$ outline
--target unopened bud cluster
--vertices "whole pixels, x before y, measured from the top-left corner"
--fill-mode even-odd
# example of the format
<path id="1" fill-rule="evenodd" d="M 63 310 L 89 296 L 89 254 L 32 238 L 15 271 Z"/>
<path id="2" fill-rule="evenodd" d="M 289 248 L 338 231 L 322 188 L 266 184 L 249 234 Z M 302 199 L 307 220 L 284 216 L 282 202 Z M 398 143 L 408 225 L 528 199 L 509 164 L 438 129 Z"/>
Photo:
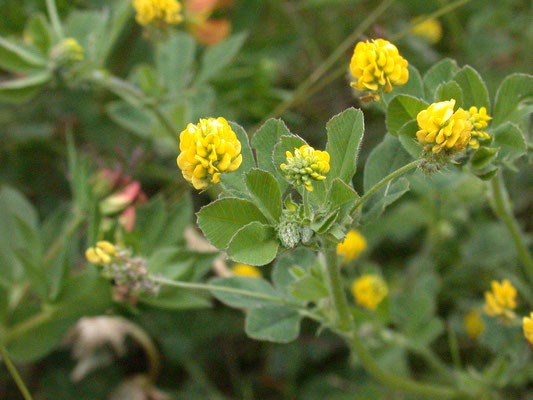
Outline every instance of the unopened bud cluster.
<path id="1" fill-rule="evenodd" d="M 329 172 L 330 167 L 329 163 L 330 159 L 329 153 L 325 151 L 320 151 L 316 150 L 310 146 L 306 145 L 294 149 L 294 155 L 289 151 L 286 152 L 286 163 L 281 164 L 280 167 L 288 181 L 295 186 L 305 186 L 306 190 L 313 191 L 312 180 L 320 181 L 326 179 L 325 175 Z"/>
<path id="2" fill-rule="evenodd" d="M 160 284 L 154 281 L 148 270 L 145 259 L 140 257 L 132 257 L 129 251 L 118 248 L 111 243 L 106 241 L 98 241 L 95 247 L 88 248 L 86 252 L 86 257 L 88 261 L 94 264 L 100 264 L 102 267 L 102 275 L 114 282 L 114 298 L 120 301 L 127 300 L 134 300 L 138 295 L 142 294 L 157 295 L 160 289 Z"/>

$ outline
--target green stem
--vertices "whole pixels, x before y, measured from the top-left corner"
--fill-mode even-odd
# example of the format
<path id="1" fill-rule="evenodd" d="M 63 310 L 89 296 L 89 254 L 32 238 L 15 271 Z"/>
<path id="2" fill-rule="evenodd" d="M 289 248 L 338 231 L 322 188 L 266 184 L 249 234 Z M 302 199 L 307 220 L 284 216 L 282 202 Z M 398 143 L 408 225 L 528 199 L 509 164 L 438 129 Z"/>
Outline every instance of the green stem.
<path id="1" fill-rule="evenodd" d="M 198 283 L 175 281 L 161 277 L 152 277 L 152 281 L 164 285 L 186 289 L 199 290 L 230 293 L 279 303 L 297 306 L 299 304 L 292 303 L 280 297 L 271 296 L 266 294 L 235 288 L 220 286 Z"/>
<path id="2" fill-rule="evenodd" d="M 363 367 L 376 379 L 392 388 L 419 395 L 432 398 L 449 399 L 457 398 L 461 393 L 450 387 L 420 383 L 403 376 L 397 376 L 382 369 L 362 343 L 357 333 L 341 281 L 337 255 L 334 246 L 330 243 L 325 243 L 325 253 L 327 274 L 331 299 L 336 312 L 338 323 L 335 330 L 339 332 L 346 338 L 350 345 L 351 350 L 356 354 Z"/>
<path id="3" fill-rule="evenodd" d="M 461 370 L 462 368 L 458 342 L 456 334 L 451 325 L 452 324 L 447 324 L 448 343 L 452 359 L 453 364 L 456 370 Z"/>
<path id="4" fill-rule="evenodd" d="M 492 206 L 495 212 L 506 226 L 515 245 L 518 257 L 524 274 L 532 286 L 533 284 L 533 258 L 529 252 L 520 227 L 513 215 L 509 197 L 501 176 L 500 170 L 491 181 L 491 188 Z"/>
<path id="5" fill-rule="evenodd" d="M 278 105 L 258 126 L 262 126 L 265 121 L 271 118 L 275 118 L 281 116 L 289 109 L 296 104 L 304 100 L 306 97 L 310 88 L 326 74 L 329 70 L 345 53 L 349 49 L 350 49 L 364 32 L 369 27 L 381 16 L 395 0 L 383 0 L 361 24 L 335 49 L 333 53 L 312 72 L 294 91 L 291 97 L 284 102 Z"/>
<path id="6" fill-rule="evenodd" d="M 353 329 L 354 325 L 342 283 L 340 272 L 340 267 L 338 261 L 338 257 L 335 246 L 329 243 L 324 243 L 325 248 L 324 252 L 326 264 L 326 270 L 331 300 L 337 315 L 336 316 L 338 329 L 343 332 L 347 332 Z"/>
<path id="7" fill-rule="evenodd" d="M 351 349 L 357 356 L 360 362 L 368 372 L 377 380 L 390 387 L 409 393 L 429 398 L 450 399 L 457 398 L 463 394 L 452 388 L 445 386 L 427 384 L 418 382 L 403 376 L 397 376 L 382 369 L 372 356 L 368 350 L 364 345 L 355 331 L 351 336 L 347 337 Z"/>
<path id="8" fill-rule="evenodd" d="M 23 396 L 25 400 L 33 400 L 32 396 L 23 381 L 15 366 L 10 359 L 7 350 L 4 345 L 2 341 L 0 341 L 0 354 L 8 370 L 20 391 Z"/>
<path id="9" fill-rule="evenodd" d="M 49 321 L 51 317 L 55 314 L 56 310 L 51 306 L 46 306 L 42 311 L 27 319 L 15 325 L 11 328 L 5 330 L 2 335 L 2 339 L 8 343 L 13 340 L 41 325 Z"/>
<path id="10" fill-rule="evenodd" d="M 64 34 L 62 26 L 59 17 L 57 9 L 55 2 L 55 0 L 46 0 L 46 4 L 49 17 L 51 21 L 52 26 L 57 37 L 60 40 L 64 39 Z"/>
<path id="11" fill-rule="evenodd" d="M 359 207 L 363 206 L 366 201 L 376 192 L 386 184 L 395 178 L 400 176 L 412 169 L 417 167 L 420 161 L 416 160 L 394 171 L 385 177 L 377 183 L 370 189 L 357 201 L 352 209 L 352 212 L 356 211 Z"/>

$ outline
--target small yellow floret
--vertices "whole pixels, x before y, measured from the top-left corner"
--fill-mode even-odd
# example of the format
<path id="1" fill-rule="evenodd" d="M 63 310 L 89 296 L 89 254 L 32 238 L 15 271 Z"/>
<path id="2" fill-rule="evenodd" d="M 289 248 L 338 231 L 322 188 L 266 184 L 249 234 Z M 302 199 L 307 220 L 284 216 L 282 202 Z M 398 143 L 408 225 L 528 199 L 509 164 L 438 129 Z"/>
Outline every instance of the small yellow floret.
<path id="1" fill-rule="evenodd" d="M 234 171 L 239 168 L 242 161 L 241 144 L 233 130 L 223 117 L 218 118 L 200 119 L 199 123 L 195 125 L 191 123 L 180 134 L 180 153 L 177 159 L 177 163 L 185 179 L 192 184 L 197 190 L 203 190 L 211 183 L 219 183 L 221 173 Z"/>
<path id="2" fill-rule="evenodd" d="M 313 191 L 312 180 L 322 181 L 326 179 L 325 175 L 329 172 L 330 168 L 329 162 L 330 160 L 329 152 L 316 150 L 309 145 L 302 145 L 299 149 L 295 148 L 294 155 L 288 151 L 286 153 L 286 163 L 281 164 L 280 167 L 288 181 L 295 186 L 299 186 L 304 185 L 308 191 Z"/>
<path id="3" fill-rule="evenodd" d="M 94 264 L 110 264 L 117 253 L 116 247 L 111 243 L 107 241 L 98 241 L 95 247 L 91 247 L 87 249 L 85 253 L 86 259 L 90 262 Z"/>
<path id="4" fill-rule="evenodd" d="M 259 269 L 253 266 L 245 264 L 237 263 L 231 269 L 234 274 L 239 276 L 252 277 L 260 278 L 263 276 L 262 275 Z"/>
<path id="5" fill-rule="evenodd" d="M 136 12 L 136 21 L 141 25 L 146 26 L 152 24 L 160 26 L 173 25 L 180 23 L 183 19 L 181 12 L 182 7 L 180 2 L 176 0 L 133 0 L 132 4 Z"/>
<path id="6" fill-rule="evenodd" d="M 484 130 L 488 127 L 488 121 L 492 119 L 487 113 L 487 111 L 485 107 L 478 108 L 472 105 L 469 110 L 470 117 L 470 121 L 472 125 L 472 133 L 471 131 L 472 138 L 469 143 L 471 147 L 475 149 L 479 148 L 479 143 L 478 139 L 473 137 L 478 137 L 484 139 L 490 139 L 490 135 Z"/>
<path id="7" fill-rule="evenodd" d="M 377 275 L 369 274 L 365 274 L 353 282 L 351 289 L 352 293 L 357 303 L 358 304 L 370 310 L 375 310 L 377 307 L 388 294 L 388 288 L 386 283 L 382 278 Z"/>
<path id="8" fill-rule="evenodd" d="M 423 144 L 432 144 L 431 150 L 435 153 L 439 153 L 442 149 L 446 149 L 450 151 L 460 151 L 465 149 L 471 138 L 471 133 L 472 125 L 469 119 L 471 114 L 461 108 L 454 112 L 455 99 L 448 100 L 431 104 L 428 108 L 418 113 L 417 118 L 418 125 L 420 129 L 416 134 L 418 140 Z"/>
<path id="9" fill-rule="evenodd" d="M 367 242 L 365 238 L 359 231 L 355 230 L 350 230 L 347 235 L 343 242 L 339 243 L 336 248 L 337 254 L 344 256 L 343 263 L 347 263 L 358 257 L 367 247 Z"/>
<path id="10" fill-rule="evenodd" d="M 350 64 L 350 71 L 353 76 L 358 81 L 350 83 L 353 87 L 363 91 L 377 91 L 380 87 L 387 93 L 393 90 L 393 86 L 399 86 L 404 84 L 409 80 L 408 62 L 400 55 L 396 46 L 386 40 L 380 39 L 363 42 L 359 42 L 356 46 Z"/>
<path id="11" fill-rule="evenodd" d="M 533 312 L 531 312 L 529 317 L 523 317 L 523 331 L 524 335 L 528 341 L 532 344 L 533 344 Z"/>
<path id="12" fill-rule="evenodd" d="M 441 40 L 442 36 L 442 26 L 438 19 L 434 18 L 431 18 L 417 24 L 410 30 L 414 35 L 419 37 L 431 44 L 436 44 Z M 424 19 L 425 19 L 425 15 L 414 19 L 412 22 L 415 23 Z"/>
<path id="13" fill-rule="evenodd" d="M 465 329 L 467 334 L 471 339 L 475 339 L 479 338 L 485 329 L 485 324 L 479 312 L 475 310 L 472 310 L 465 315 L 463 320 Z"/>
<path id="14" fill-rule="evenodd" d="M 513 311 L 517 306 L 517 291 L 508 280 L 503 280 L 501 283 L 497 281 L 491 281 L 491 291 L 485 292 L 485 301 L 486 301 L 484 309 L 485 313 L 490 316 L 497 316 L 501 317 L 505 320 L 510 320 L 514 319 L 515 315 Z"/>

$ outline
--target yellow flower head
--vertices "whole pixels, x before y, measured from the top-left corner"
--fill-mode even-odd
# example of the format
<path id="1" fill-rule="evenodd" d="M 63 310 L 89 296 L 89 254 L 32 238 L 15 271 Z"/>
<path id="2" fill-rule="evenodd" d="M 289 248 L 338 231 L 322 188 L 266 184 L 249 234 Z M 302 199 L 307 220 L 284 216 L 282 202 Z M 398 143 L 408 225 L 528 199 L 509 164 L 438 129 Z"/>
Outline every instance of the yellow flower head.
<path id="1" fill-rule="evenodd" d="M 85 53 L 83 48 L 76 39 L 68 37 L 64 39 L 58 44 L 52 48 L 50 55 L 51 58 L 59 64 L 64 65 L 73 64 L 76 62 L 83 61 Z"/>
<path id="2" fill-rule="evenodd" d="M 411 30 L 414 35 L 419 37 L 431 44 L 436 44 L 441 40 L 442 36 L 442 28 L 441 24 L 437 18 L 431 18 L 426 20 L 422 22 L 423 19 L 425 19 L 425 16 L 415 18 L 412 22 L 415 23 L 421 20 L 421 22 L 415 25 Z"/>
<path id="3" fill-rule="evenodd" d="M 388 288 L 386 283 L 382 278 L 377 275 L 371 274 L 365 274 L 353 282 L 351 289 L 353 295 L 357 303 L 358 304 L 368 309 L 373 310 L 377 308 L 377 307 L 388 294 Z"/>
<path id="4" fill-rule="evenodd" d="M 485 324 L 479 312 L 475 310 L 472 310 L 465 315 L 463 320 L 465 329 L 467 334 L 471 339 L 475 339 L 479 338 L 485 329 Z"/>
<path id="5" fill-rule="evenodd" d="M 367 247 L 367 243 L 365 238 L 359 231 L 355 230 L 350 230 L 347 235 L 343 242 L 339 243 L 336 248 L 337 254 L 344 256 L 344 263 L 348 263 L 358 257 Z"/>
<path id="6" fill-rule="evenodd" d="M 532 344 L 533 344 L 533 312 L 531 312 L 529 317 L 523 317 L 523 329 L 524 335 L 528 341 Z"/>
<path id="7" fill-rule="evenodd" d="M 491 281 L 491 291 L 485 292 L 485 301 L 486 301 L 484 309 L 485 313 L 490 316 L 499 316 L 506 320 L 510 320 L 514 319 L 515 315 L 513 311 L 517 306 L 517 291 L 508 280 L 503 280 L 501 283 L 497 281 Z"/>
<path id="8" fill-rule="evenodd" d="M 490 139 L 490 135 L 484 131 L 488 126 L 488 121 L 492 119 L 487 113 L 487 111 L 485 107 L 478 108 L 472 105 L 469 110 L 470 117 L 470 121 L 472 125 L 472 130 L 471 135 L 485 139 Z M 469 143 L 471 147 L 475 149 L 479 148 L 479 142 L 477 138 L 472 138 Z"/>
<path id="9" fill-rule="evenodd" d="M 364 91 L 377 91 L 380 87 L 387 93 L 392 91 L 393 87 L 405 84 L 409 79 L 408 62 L 399 53 L 397 47 L 388 41 L 380 39 L 363 42 L 359 42 L 356 46 L 350 64 L 350 72 L 357 81 L 351 83 L 352 87 Z"/>
<path id="10" fill-rule="evenodd" d="M 470 141 L 472 125 L 469 119 L 471 114 L 461 108 L 454 112 L 455 99 L 431 104 L 428 108 L 418 113 L 417 118 L 418 125 L 420 129 L 416 134 L 418 140 L 423 144 L 433 144 L 431 148 L 434 153 L 438 153 L 444 148 L 450 151 L 459 151 L 464 150 Z"/>
<path id="11" fill-rule="evenodd" d="M 176 0 L 133 0 L 132 4 L 136 12 L 136 21 L 141 25 L 146 26 L 153 24 L 160 26 L 174 25 L 180 23 L 183 19 L 181 12 L 182 7 L 180 2 Z"/>
<path id="12" fill-rule="evenodd" d="M 319 151 L 307 145 L 303 145 L 299 149 L 295 148 L 294 155 L 288 151 L 286 153 L 286 162 L 279 166 L 284 173 L 287 180 L 292 184 L 296 186 L 304 185 L 308 191 L 313 191 L 312 180 L 316 180 L 320 181 L 326 179 L 325 174 L 329 173 L 330 167 L 329 163 L 330 159 L 329 153 L 325 151 Z"/>
<path id="13" fill-rule="evenodd" d="M 231 269 L 234 274 L 238 276 L 253 277 L 260 278 L 263 276 L 262 275 L 259 269 L 253 266 L 245 264 L 237 263 Z"/>
<path id="14" fill-rule="evenodd" d="M 221 173 L 234 171 L 239 168 L 242 161 L 241 144 L 233 130 L 223 117 L 218 118 L 200 119 L 199 123 L 195 125 L 191 123 L 180 133 L 180 153 L 177 159 L 177 163 L 185 179 L 197 189 L 202 190 L 208 187 L 209 183 L 219 183 Z"/>
<path id="15" fill-rule="evenodd" d="M 86 251 L 85 256 L 88 261 L 94 264 L 110 264 L 117 253 L 116 247 L 111 243 L 107 241 L 98 241 L 95 247 L 89 247 Z"/>

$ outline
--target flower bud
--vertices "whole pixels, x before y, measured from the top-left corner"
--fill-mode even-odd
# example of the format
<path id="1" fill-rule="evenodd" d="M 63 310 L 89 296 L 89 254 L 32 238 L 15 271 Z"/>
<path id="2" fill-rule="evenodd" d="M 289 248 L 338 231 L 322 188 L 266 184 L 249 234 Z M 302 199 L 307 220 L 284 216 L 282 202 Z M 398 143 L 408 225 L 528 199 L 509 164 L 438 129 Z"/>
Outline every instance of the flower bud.
<path id="1" fill-rule="evenodd" d="M 52 49 L 50 53 L 50 58 L 60 65 L 70 65 L 83 60 L 84 58 L 84 50 L 75 38 L 66 38 L 54 47 Z"/>
<path id="2" fill-rule="evenodd" d="M 181 12 L 182 7 L 180 2 L 176 0 L 133 0 L 132 5 L 136 12 L 136 20 L 139 24 L 144 26 L 153 25 L 164 27 L 168 25 L 174 25 L 180 23 L 183 19 Z"/>
<path id="3" fill-rule="evenodd" d="M 382 278 L 377 275 L 371 274 L 365 274 L 354 281 L 351 290 L 354 297 L 357 303 L 358 304 L 370 310 L 375 310 L 377 307 L 388 294 L 388 288 L 386 283 Z"/>
<path id="4" fill-rule="evenodd" d="M 288 151 L 286 153 L 286 163 L 281 164 L 280 167 L 288 181 L 295 186 L 305 186 L 306 190 L 313 191 L 312 180 L 322 181 L 326 179 L 325 174 L 329 173 L 330 165 L 329 167 L 330 155 L 325 151 L 320 151 L 316 150 L 310 146 L 304 145 L 299 148 L 294 150 L 294 155 Z"/>

